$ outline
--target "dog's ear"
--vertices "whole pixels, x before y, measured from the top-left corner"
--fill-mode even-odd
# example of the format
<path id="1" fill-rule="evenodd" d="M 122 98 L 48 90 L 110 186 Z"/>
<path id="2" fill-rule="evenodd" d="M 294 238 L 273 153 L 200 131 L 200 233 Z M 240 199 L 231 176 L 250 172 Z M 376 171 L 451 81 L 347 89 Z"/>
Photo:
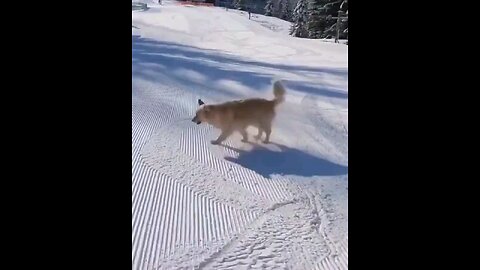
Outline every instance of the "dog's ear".
<path id="1" fill-rule="evenodd" d="M 198 99 L 198 105 L 200 106 L 204 104 L 206 104 L 200 99 Z"/>

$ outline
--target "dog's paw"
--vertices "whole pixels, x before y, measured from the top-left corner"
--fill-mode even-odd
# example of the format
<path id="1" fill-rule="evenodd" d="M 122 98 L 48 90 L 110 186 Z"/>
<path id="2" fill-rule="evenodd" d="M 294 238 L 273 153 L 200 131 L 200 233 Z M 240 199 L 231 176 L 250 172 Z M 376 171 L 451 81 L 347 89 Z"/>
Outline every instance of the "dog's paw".
<path id="1" fill-rule="evenodd" d="M 216 140 L 212 140 L 211 143 L 213 145 L 217 145 L 220 143 Z"/>
<path id="2" fill-rule="evenodd" d="M 266 140 L 263 140 L 262 143 L 267 144 L 271 143 L 270 142 Z"/>
<path id="3" fill-rule="evenodd" d="M 248 139 L 242 139 L 241 142 L 247 143 L 248 141 Z"/>

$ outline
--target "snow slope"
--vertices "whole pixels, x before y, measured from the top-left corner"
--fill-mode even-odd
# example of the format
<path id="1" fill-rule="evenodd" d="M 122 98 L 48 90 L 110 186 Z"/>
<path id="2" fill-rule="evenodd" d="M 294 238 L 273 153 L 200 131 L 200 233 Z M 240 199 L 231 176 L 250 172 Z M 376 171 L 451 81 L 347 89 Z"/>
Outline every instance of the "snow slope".
<path id="1" fill-rule="evenodd" d="M 348 269 L 348 82 L 347 45 L 292 38 L 286 32 L 274 30 L 285 28 L 285 21 L 268 17 L 268 27 L 260 14 L 251 21 L 246 14 L 221 8 L 184 6 L 164 0 L 162 7 L 147 0 L 149 9 L 132 11 L 132 269 L 239 269 L 256 268 L 279 269 Z M 269 145 L 260 144 L 251 139 L 251 143 L 240 143 L 240 135 L 235 134 L 222 146 L 211 145 L 209 141 L 217 137 L 220 131 L 206 125 L 196 125 L 190 121 L 196 111 L 198 98 L 210 103 L 249 97 L 272 98 L 272 79 L 282 79 L 287 89 L 286 102 L 279 106 Z M 255 134 L 253 127 L 248 134 Z"/>

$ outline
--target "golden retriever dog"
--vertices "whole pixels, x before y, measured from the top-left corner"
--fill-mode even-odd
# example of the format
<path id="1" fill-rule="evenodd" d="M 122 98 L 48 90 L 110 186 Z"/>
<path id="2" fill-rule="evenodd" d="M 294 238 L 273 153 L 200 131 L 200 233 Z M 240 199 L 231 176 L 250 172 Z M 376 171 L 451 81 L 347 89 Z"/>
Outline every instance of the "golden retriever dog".
<path id="1" fill-rule="evenodd" d="M 275 116 L 275 107 L 284 101 L 285 89 L 279 80 L 273 83 L 273 89 L 274 99 L 270 100 L 255 98 L 233 101 L 212 105 L 205 104 L 199 98 L 198 102 L 201 107 L 197 111 L 195 116 L 191 121 L 198 124 L 205 122 L 217 128 L 221 129 L 221 135 L 215 140 L 211 141 L 212 144 L 219 144 L 229 137 L 234 131 L 238 131 L 243 137 L 242 142 L 248 142 L 248 135 L 246 129 L 250 126 L 258 127 L 258 133 L 255 137 L 257 140 L 261 138 L 264 131 L 266 135 L 264 143 L 269 143 L 270 136 L 272 129 L 272 122 Z"/>

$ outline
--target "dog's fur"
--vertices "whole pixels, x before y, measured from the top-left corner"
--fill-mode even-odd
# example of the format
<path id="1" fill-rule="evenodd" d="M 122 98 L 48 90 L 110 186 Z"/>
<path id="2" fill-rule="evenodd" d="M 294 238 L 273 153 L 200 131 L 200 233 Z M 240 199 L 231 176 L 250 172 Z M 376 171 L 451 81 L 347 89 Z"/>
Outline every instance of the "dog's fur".
<path id="1" fill-rule="evenodd" d="M 231 135 L 234 131 L 238 131 L 243 137 L 242 142 L 248 142 L 248 135 L 246 131 L 248 126 L 254 126 L 258 128 L 258 133 L 254 139 L 260 139 L 264 131 L 266 136 L 264 143 L 268 143 L 270 138 L 272 123 L 275 116 L 275 107 L 284 101 L 285 89 L 280 81 L 276 81 L 273 86 L 273 91 L 275 98 L 271 100 L 256 98 L 226 102 L 221 104 L 211 105 L 206 105 L 199 99 L 199 105 L 201 105 L 192 121 L 198 124 L 205 122 L 217 128 L 221 129 L 221 134 L 217 139 L 210 142 L 213 144 L 218 144 L 222 142 Z"/>

